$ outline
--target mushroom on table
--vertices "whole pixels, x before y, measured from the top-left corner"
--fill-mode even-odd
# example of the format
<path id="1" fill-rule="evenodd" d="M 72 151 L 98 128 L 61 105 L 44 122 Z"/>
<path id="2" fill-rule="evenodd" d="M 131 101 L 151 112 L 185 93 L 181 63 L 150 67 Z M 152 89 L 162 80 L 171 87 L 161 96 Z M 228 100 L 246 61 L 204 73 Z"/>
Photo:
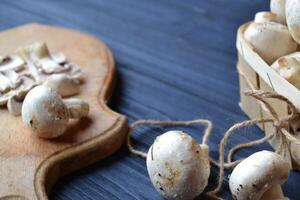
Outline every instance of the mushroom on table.
<path id="1" fill-rule="evenodd" d="M 229 183 L 230 189 L 234 200 L 272 200 L 270 199 L 279 200 L 289 200 L 284 195 L 282 191 L 281 186 L 287 179 L 289 175 L 291 169 L 289 163 L 286 161 L 279 155 L 274 152 L 268 151 L 261 151 L 253 154 L 244 160 L 235 167 L 230 176 Z"/>
<path id="2" fill-rule="evenodd" d="M 204 144 L 199 145 L 191 136 L 181 131 L 169 131 L 157 137 L 155 141 L 150 148 L 147 155 L 147 168 L 150 179 L 158 192 L 164 197 L 168 199 L 192 199 L 200 195 L 208 184 L 208 180 L 210 173 L 210 166 L 208 154 L 208 146 Z"/>

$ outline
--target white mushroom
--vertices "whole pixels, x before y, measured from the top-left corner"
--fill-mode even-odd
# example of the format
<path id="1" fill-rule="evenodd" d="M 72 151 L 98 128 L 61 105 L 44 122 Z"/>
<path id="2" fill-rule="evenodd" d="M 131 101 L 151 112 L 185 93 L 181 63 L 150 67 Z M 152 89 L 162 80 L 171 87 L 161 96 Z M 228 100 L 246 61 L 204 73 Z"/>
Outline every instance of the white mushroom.
<path id="1" fill-rule="evenodd" d="M 277 73 L 293 85 L 299 89 L 300 89 L 300 52 L 296 52 L 286 56 L 284 56 L 276 60 L 271 66 Z"/>
<path id="2" fill-rule="evenodd" d="M 292 36 L 297 43 L 300 43 L 300 5 L 300 1 L 298 0 L 287 0 L 286 3 L 286 19 L 288 27 L 289 30 Z"/>
<path id="3" fill-rule="evenodd" d="M 75 118 L 87 116 L 89 109 L 89 105 L 85 102 L 81 100 L 77 99 L 72 101 L 63 101 L 61 97 L 53 90 L 42 85 L 38 86 L 29 91 L 24 100 L 22 108 L 22 117 L 24 124 L 30 128 L 35 133 L 40 137 L 45 138 L 54 138 L 58 137 L 64 133 L 67 127 L 68 122 L 70 118 Z M 76 102 L 76 105 L 73 103 Z"/>
<path id="4" fill-rule="evenodd" d="M 16 95 L 12 96 L 8 99 L 7 106 L 9 113 L 10 113 L 15 116 L 17 116 L 21 115 L 22 105 L 24 97 Z"/>
<path id="5" fill-rule="evenodd" d="M 67 60 L 64 54 L 59 52 L 58 53 L 54 53 L 50 55 L 51 57 L 54 61 L 55 62 L 59 64 L 63 64 L 67 62 Z"/>
<path id="6" fill-rule="evenodd" d="M 69 75 L 65 74 L 54 74 L 45 80 L 44 85 L 56 91 L 63 97 L 67 96 L 71 96 L 79 93 L 80 89 L 80 84 L 77 80 L 70 77 Z"/>
<path id="7" fill-rule="evenodd" d="M 23 69 L 24 69 L 25 62 L 18 56 L 14 55 L 10 56 L 8 56 L 2 57 L 0 59 L 0 72 L 6 71 L 9 70 L 19 71 Z"/>
<path id="8" fill-rule="evenodd" d="M 269 12 L 261 11 L 263 12 L 260 12 L 256 13 L 254 21 L 255 23 L 270 22 L 278 22 L 277 19 L 277 15 L 273 13 Z"/>
<path id="9" fill-rule="evenodd" d="M 276 59 L 280 57 L 296 51 L 297 47 L 297 43 L 293 39 L 286 26 L 278 23 L 272 22 L 266 22 L 262 23 L 251 23 L 247 28 L 244 34 L 245 39 L 251 44 L 254 49 L 268 64 L 272 64 Z"/>
<path id="10" fill-rule="evenodd" d="M 210 165 L 208 155 L 208 145 L 199 145 L 192 137 L 181 131 L 170 131 L 158 136 L 150 148 L 147 155 L 147 167 L 148 173 L 153 184 L 157 191 L 164 197 L 168 199 L 192 199 L 200 195 L 208 183 L 208 179 L 210 174 Z"/>
<path id="11" fill-rule="evenodd" d="M 9 78 L 7 78 L 4 74 L 0 72 L 0 92 L 3 93 L 4 93 L 10 90 L 10 86 L 11 82 L 10 82 Z"/>
<path id="12" fill-rule="evenodd" d="M 270 8 L 271 12 L 276 14 L 277 16 L 277 18 L 278 22 L 285 25 L 286 23 L 286 19 L 285 8 L 286 0 L 271 0 L 270 3 Z"/>
<path id="13" fill-rule="evenodd" d="M 290 168 L 289 163 L 284 160 L 281 156 L 273 152 L 269 151 L 261 151 L 251 155 L 236 166 L 230 176 L 229 185 L 234 200 L 272 200 L 270 199 L 279 200 L 286 200 L 289 198 L 285 198 L 281 188 L 281 184 L 285 182 L 289 176 Z"/>

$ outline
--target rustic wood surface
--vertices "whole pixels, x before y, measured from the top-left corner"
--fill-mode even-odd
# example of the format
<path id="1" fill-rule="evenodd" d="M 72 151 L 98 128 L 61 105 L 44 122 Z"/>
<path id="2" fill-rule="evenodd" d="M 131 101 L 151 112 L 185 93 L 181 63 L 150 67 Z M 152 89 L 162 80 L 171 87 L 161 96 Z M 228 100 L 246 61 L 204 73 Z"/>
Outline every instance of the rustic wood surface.
<path id="1" fill-rule="evenodd" d="M 213 133 L 209 140 L 210 155 L 217 160 L 219 143 L 224 133 L 232 124 L 248 119 L 237 103 L 240 99 L 238 74 L 236 69 L 237 51 L 235 46 L 237 30 L 241 24 L 252 20 L 256 12 L 269 10 L 269 1 L 255 0 L 171 0 L 70 0 L 66 1 L 58 0 L 26 0 L 20 1 L 0 0 L 0 29 L 4 30 L 27 23 L 36 22 L 67 27 L 94 35 L 102 40 L 112 49 L 116 62 L 118 76 L 117 86 L 110 105 L 112 109 L 127 116 L 130 122 L 140 119 L 170 119 L 187 120 L 201 117 L 211 119 L 214 123 Z M 149 179 L 144 159 L 130 154 L 124 146 L 119 151 L 111 156 L 88 167 L 70 174 L 59 180 L 52 190 L 51 199 L 56 200 L 120 200 L 159 200 L 163 199 L 156 191 Z M 146 152 L 158 134 L 171 129 L 161 128 L 151 128 L 139 127 L 133 135 L 136 147 Z M 262 137 L 263 133 L 255 126 L 239 130 L 228 140 L 228 147 Z M 291 199 L 299 199 L 300 193 L 299 189 L 300 173 L 293 171 L 287 182 L 283 186 L 285 194 Z M 269 144 L 265 144 L 246 149 L 236 154 L 235 159 L 243 158 L 257 151 L 265 149 L 272 150 Z M 203 128 L 198 125 L 193 128 L 175 127 L 187 132 L 200 142 L 202 137 Z M 209 185 L 206 191 L 211 189 L 215 186 L 218 175 L 218 169 L 212 166 Z M 228 185 L 228 176 L 231 171 L 226 171 L 225 185 L 221 195 L 226 200 L 232 198 Z M 204 200 L 206 196 L 202 195 L 198 199 Z"/>
<path id="2" fill-rule="evenodd" d="M 0 131 L 0 199 L 24 199 L 29 200 L 42 199 L 46 199 L 49 191 L 58 178 L 77 169 L 81 168 L 110 155 L 120 147 L 123 142 L 127 129 L 127 122 L 125 117 L 110 110 L 106 104 L 112 93 L 115 71 L 113 58 L 109 49 L 100 41 L 88 35 L 62 28 L 35 24 L 29 24 L 0 33 L 0 55 L 13 53 L 16 48 L 30 44 L 36 41 L 44 41 L 48 44 L 50 51 L 56 52 L 59 51 L 64 52 L 68 59 L 80 65 L 85 77 L 85 83 L 82 85 L 80 94 L 76 96 L 88 102 L 90 106 L 90 112 L 87 118 L 70 122 L 69 127 L 64 135 L 60 138 L 53 140 L 47 140 L 41 139 L 33 135 L 29 130 L 25 128 L 20 117 L 15 117 L 9 114 L 6 108 L 1 108 L 0 117 L 1 124 Z"/>

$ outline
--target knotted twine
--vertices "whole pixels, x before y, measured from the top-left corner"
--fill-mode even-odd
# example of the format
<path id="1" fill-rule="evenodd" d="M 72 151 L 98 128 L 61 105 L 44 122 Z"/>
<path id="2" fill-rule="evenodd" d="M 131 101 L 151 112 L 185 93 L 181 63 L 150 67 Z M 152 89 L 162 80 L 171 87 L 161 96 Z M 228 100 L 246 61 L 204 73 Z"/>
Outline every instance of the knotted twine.
<path id="1" fill-rule="evenodd" d="M 296 108 L 288 99 L 281 95 L 271 92 L 266 92 L 261 90 L 257 90 L 245 74 L 238 68 L 240 75 L 245 79 L 251 90 L 245 92 L 245 95 L 253 97 L 257 100 L 260 105 L 260 108 L 264 110 L 270 118 L 266 118 L 247 120 L 236 124 L 231 127 L 227 131 L 224 135 L 220 143 L 219 152 L 219 177 L 217 187 L 213 190 L 207 193 L 207 195 L 215 199 L 220 199 L 216 196 L 222 188 L 224 176 L 225 160 L 224 162 L 226 144 L 229 137 L 234 131 L 240 128 L 253 125 L 259 123 L 264 123 L 271 122 L 275 128 L 275 132 L 260 139 L 243 144 L 240 144 L 232 148 L 229 152 L 227 159 L 227 163 L 232 163 L 232 157 L 235 152 L 243 148 L 249 147 L 255 145 L 260 144 L 265 142 L 273 137 L 279 137 L 279 146 L 276 150 L 276 153 L 286 158 L 285 152 L 289 151 L 289 146 L 291 142 L 299 143 L 299 140 L 292 135 L 287 129 L 290 123 L 295 120 L 300 119 L 300 116 Z M 286 117 L 280 120 L 278 115 L 271 105 L 265 99 L 277 99 L 286 103 L 291 113 Z"/>
<path id="2" fill-rule="evenodd" d="M 279 146 L 275 152 L 285 157 L 286 148 L 289 148 L 290 142 L 294 142 L 299 143 L 299 140 L 294 137 L 287 129 L 290 122 L 297 119 L 300 119 L 300 116 L 296 108 L 288 99 L 281 95 L 275 93 L 262 91 L 263 90 L 257 90 L 251 82 L 243 72 L 239 69 L 239 74 L 244 78 L 252 90 L 245 91 L 245 95 L 250 96 L 256 99 L 260 105 L 260 106 L 271 118 L 262 118 L 243 121 L 235 124 L 226 131 L 220 143 L 219 150 L 219 161 L 216 161 L 210 157 L 209 158 L 211 163 L 219 167 L 219 174 L 217 187 L 213 190 L 206 193 L 207 196 L 213 199 L 223 200 L 219 197 L 217 195 L 220 191 L 222 189 L 225 171 L 225 168 L 233 168 L 244 159 L 233 161 L 231 160 L 235 152 L 241 149 L 260 144 L 265 142 L 273 137 L 279 137 Z M 225 149 L 229 136 L 233 134 L 235 130 L 254 125 L 260 123 L 272 123 L 275 128 L 276 128 L 274 134 L 266 135 L 263 138 L 246 143 L 237 145 L 230 150 L 227 157 L 227 164 L 225 161 Z M 207 127 L 203 135 L 202 144 L 208 145 L 208 139 L 211 133 L 212 127 L 212 122 L 205 119 L 195 119 L 197 120 L 185 121 L 171 121 L 149 120 L 139 120 L 131 124 L 127 137 L 127 145 L 130 152 L 141 157 L 146 158 L 148 153 L 134 149 L 130 139 L 133 131 L 136 127 L 141 125 L 164 126 L 188 126 L 196 124 L 206 125 Z M 286 102 L 291 112 L 287 117 L 280 119 L 278 115 L 271 105 L 265 99 L 277 99 Z"/>

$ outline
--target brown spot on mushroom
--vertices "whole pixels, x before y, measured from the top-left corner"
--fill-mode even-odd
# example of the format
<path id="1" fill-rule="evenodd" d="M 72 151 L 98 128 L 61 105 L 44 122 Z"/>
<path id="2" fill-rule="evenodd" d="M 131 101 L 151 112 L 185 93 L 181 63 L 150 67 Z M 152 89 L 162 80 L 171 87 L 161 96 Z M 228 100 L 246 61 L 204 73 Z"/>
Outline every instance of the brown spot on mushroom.
<path id="1" fill-rule="evenodd" d="M 154 142 L 153 145 L 151 147 L 151 159 L 153 162 L 154 159 L 153 154 L 153 150 Z"/>
<path id="2" fill-rule="evenodd" d="M 30 121 L 29 120 L 30 125 L 33 129 L 37 129 L 38 125 L 38 122 L 36 118 L 35 117 L 34 115 Z"/>
<path id="3" fill-rule="evenodd" d="M 173 187 L 178 180 L 180 175 L 180 172 L 178 170 L 174 170 L 167 161 L 165 164 L 165 168 L 168 170 L 169 174 L 168 176 L 160 176 L 162 177 L 164 182 L 166 182 L 163 184 L 171 187 Z"/>

